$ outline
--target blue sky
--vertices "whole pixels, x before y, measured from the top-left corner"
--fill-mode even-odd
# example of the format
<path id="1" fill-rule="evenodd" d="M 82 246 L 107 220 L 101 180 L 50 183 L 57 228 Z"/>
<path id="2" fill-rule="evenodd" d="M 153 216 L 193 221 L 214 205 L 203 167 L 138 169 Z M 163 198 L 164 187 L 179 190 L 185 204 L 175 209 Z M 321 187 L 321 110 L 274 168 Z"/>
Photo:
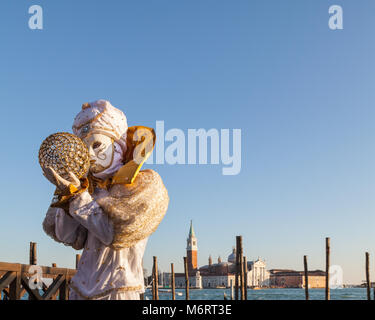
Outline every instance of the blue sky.
<path id="1" fill-rule="evenodd" d="M 249 259 L 265 257 L 269 268 L 303 268 L 303 255 L 309 255 L 309 267 L 324 269 L 324 245 L 326 236 L 331 237 L 332 263 L 343 267 L 345 283 L 361 282 L 364 278 L 365 251 L 370 251 L 371 263 L 375 264 L 374 227 L 375 154 L 374 150 L 375 48 L 373 38 L 375 23 L 372 17 L 375 2 L 293 0 L 279 1 L 168 0 L 140 1 L 90 1 L 4 0 L 0 8 L 0 82 L 2 159 L 0 261 L 27 263 L 29 241 L 38 242 L 38 263 L 46 266 L 55 261 L 59 266 L 74 267 L 75 250 L 53 242 L 44 234 L 41 225 L 54 189 L 42 175 L 37 158 L 39 146 L 45 137 L 57 131 L 71 131 L 72 122 L 82 103 L 103 98 L 124 111 L 130 125 L 155 126 L 155 121 L 164 120 L 166 129 L 179 128 L 187 132 L 187 128 L 237 128 L 242 130 L 242 170 L 238 176 L 223 176 L 218 165 L 152 165 L 163 177 L 171 199 L 168 213 L 157 231 L 151 236 L 144 258 L 145 267 L 150 271 L 153 255 L 157 255 L 162 271 L 168 271 L 172 261 L 181 272 L 190 218 L 194 224 L 199 246 L 198 261 L 200 265 L 206 264 L 210 253 L 215 261 L 219 255 L 225 260 L 235 242 L 235 235 L 243 235 L 245 253 Z M 328 7 L 334 4 L 342 5 L 344 12 L 344 30 L 331 31 L 328 27 Z M 44 30 L 28 29 L 28 9 L 33 4 L 42 5 L 44 12 Z"/>

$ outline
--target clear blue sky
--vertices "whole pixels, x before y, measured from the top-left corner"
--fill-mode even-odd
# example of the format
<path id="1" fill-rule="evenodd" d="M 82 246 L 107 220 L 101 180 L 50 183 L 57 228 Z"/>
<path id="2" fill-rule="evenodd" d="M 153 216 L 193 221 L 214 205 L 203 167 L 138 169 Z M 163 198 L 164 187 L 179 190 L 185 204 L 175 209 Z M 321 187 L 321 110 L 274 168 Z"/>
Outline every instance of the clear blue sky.
<path id="1" fill-rule="evenodd" d="M 299 0 L 271 1 L 165 0 L 141 1 L 3 0 L 0 7 L 0 49 L 1 153 L 2 182 L 0 187 L 1 201 L 0 261 L 27 263 L 29 241 L 38 242 L 38 263 L 47 265 L 55 261 L 59 266 L 74 267 L 75 250 L 56 243 L 44 234 L 41 224 L 54 188 L 42 175 L 37 158 L 39 146 L 45 137 L 57 131 L 71 131 L 72 122 L 82 103 L 102 98 L 107 99 L 126 113 L 130 125 L 154 126 L 156 120 L 164 120 L 166 129 L 175 128 L 238 128 L 242 129 L 242 172 L 236 176 L 221 176 L 221 166 L 149 165 L 161 174 L 169 191 L 171 201 L 168 212 L 156 233 L 151 236 L 144 259 L 145 266 L 150 272 L 153 255 L 157 255 L 162 271 L 168 271 L 172 261 L 181 272 L 190 218 L 193 219 L 199 247 L 198 260 L 200 265 L 206 264 L 210 253 L 215 261 L 220 254 L 225 260 L 235 242 L 235 235 L 243 235 L 245 252 L 249 260 L 261 256 L 267 260 L 268 268 L 303 268 L 303 255 L 308 255 L 310 268 L 324 268 L 324 243 L 326 235 L 331 237 L 332 263 L 343 266 L 345 283 L 359 282 L 364 279 L 364 251 L 370 251 L 372 267 L 375 263 L 374 225 L 375 193 L 374 111 L 375 83 L 374 1 L 325 1 Z M 44 8 L 44 31 L 33 31 L 28 28 L 28 8 L 35 3 Z M 333 31 L 328 28 L 328 7 L 334 4 L 342 5 L 344 12 L 344 30 Z"/>

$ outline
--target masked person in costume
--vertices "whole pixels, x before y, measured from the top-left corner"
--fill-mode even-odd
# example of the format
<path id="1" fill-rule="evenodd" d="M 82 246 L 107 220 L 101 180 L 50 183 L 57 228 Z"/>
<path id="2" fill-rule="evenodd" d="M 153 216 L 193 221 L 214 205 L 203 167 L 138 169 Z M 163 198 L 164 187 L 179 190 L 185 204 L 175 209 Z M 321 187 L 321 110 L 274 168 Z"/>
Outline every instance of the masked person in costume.
<path id="1" fill-rule="evenodd" d="M 168 194 L 159 174 L 152 170 L 140 170 L 143 163 L 150 154 L 155 142 L 155 134 L 153 129 L 145 127 L 128 127 L 124 113 L 103 99 L 92 103 L 83 104 L 81 112 L 74 119 L 73 130 L 74 134 L 81 138 L 88 148 L 90 157 L 90 169 L 87 177 L 79 179 L 71 172 L 69 181 L 62 178 L 51 167 L 43 168 L 44 175 L 56 186 L 57 200 L 51 204 L 43 223 L 43 230 L 56 241 L 83 251 L 76 274 L 71 280 L 69 299 L 74 300 L 88 299 L 113 300 L 139 299 L 144 290 L 144 281 L 142 260 L 148 238 L 156 229 L 167 211 L 169 200 Z"/>

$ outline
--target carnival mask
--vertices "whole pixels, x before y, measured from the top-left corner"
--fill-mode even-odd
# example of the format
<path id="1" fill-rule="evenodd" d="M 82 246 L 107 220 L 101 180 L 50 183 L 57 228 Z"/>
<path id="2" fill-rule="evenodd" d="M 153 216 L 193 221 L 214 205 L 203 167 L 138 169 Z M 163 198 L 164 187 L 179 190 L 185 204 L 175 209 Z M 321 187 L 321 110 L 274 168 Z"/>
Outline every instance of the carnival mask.
<path id="1" fill-rule="evenodd" d="M 113 139 L 105 135 L 97 133 L 92 134 L 87 136 L 83 140 L 87 147 L 89 151 L 90 161 L 90 172 L 95 173 L 99 173 L 110 167 L 112 164 L 114 156 L 114 143 Z"/>

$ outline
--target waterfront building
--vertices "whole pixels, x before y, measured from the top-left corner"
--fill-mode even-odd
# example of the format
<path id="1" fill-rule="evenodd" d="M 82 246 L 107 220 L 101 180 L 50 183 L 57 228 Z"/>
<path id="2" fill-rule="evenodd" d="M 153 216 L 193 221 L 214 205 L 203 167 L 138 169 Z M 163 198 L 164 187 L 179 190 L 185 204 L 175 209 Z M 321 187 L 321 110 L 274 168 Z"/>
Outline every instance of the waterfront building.
<path id="1" fill-rule="evenodd" d="M 288 270 L 282 269 L 271 269 L 270 272 L 270 286 L 280 288 L 305 288 L 305 276 L 303 271 Z M 308 284 L 309 288 L 325 288 L 325 282 L 326 272 L 319 270 L 313 271 L 308 271 Z"/>
<path id="2" fill-rule="evenodd" d="M 268 287 L 269 285 L 270 273 L 266 268 L 266 264 L 265 260 L 259 258 L 255 261 L 248 261 L 247 264 L 247 268 L 248 272 L 247 277 L 247 283 L 248 287 Z"/>
<path id="3" fill-rule="evenodd" d="M 228 257 L 227 262 L 223 262 L 219 256 L 218 263 L 212 265 L 212 259 L 210 255 L 209 260 L 209 264 L 198 268 L 202 277 L 202 283 L 204 288 L 227 287 L 227 288 L 231 286 L 231 282 L 235 283 L 236 261 L 236 251 L 234 247 L 231 254 Z M 247 265 L 245 271 L 247 274 L 247 287 L 265 287 L 269 285 L 269 273 L 266 269 L 266 261 L 259 258 L 254 261 L 247 261 Z"/>
<path id="4" fill-rule="evenodd" d="M 236 251 L 234 247 L 231 253 L 228 257 L 225 263 L 219 255 L 218 260 L 214 265 L 210 254 L 208 261 L 208 264 L 198 268 L 198 254 L 197 237 L 196 237 L 192 222 L 191 222 L 188 236 L 186 249 L 189 280 L 189 286 L 192 288 L 207 288 L 230 287 L 235 284 L 236 260 Z M 270 274 L 266 269 L 266 262 L 259 257 L 256 261 L 246 261 L 247 287 L 265 287 L 269 285 L 269 280 Z M 175 282 L 176 288 L 181 288 L 185 287 L 185 273 L 175 273 Z M 171 287 L 171 273 L 163 273 L 163 281 L 166 287 Z"/>

